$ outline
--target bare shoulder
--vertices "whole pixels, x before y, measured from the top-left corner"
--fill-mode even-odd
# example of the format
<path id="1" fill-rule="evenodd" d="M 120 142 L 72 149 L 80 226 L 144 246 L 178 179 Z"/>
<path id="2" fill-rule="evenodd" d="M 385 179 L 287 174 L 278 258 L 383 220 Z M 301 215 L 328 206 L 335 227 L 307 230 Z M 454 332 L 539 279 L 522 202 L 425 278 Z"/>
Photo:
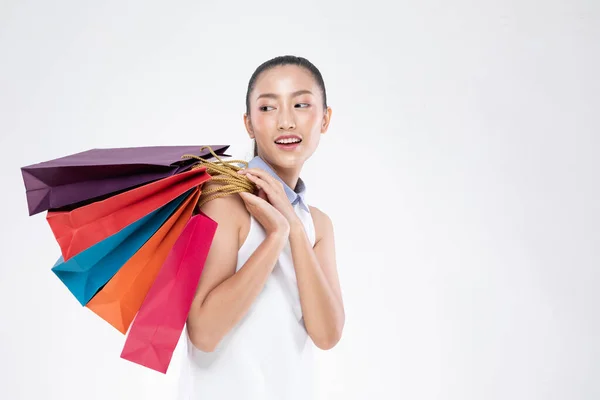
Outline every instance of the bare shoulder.
<path id="1" fill-rule="evenodd" d="M 318 208 L 314 206 L 309 205 L 308 207 L 309 207 L 311 214 L 313 217 L 313 219 L 329 219 L 328 215 L 325 212 Z"/>
<path id="2" fill-rule="evenodd" d="M 249 213 L 241 197 L 237 193 L 216 198 L 204 203 L 201 208 L 202 212 L 215 221 L 223 228 L 227 226 L 230 232 L 237 231 L 238 243 L 238 247 L 245 239 L 248 233 L 249 227 Z M 202 191 L 205 192 L 211 189 L 219 187 L 221 184 L 217 182 L 211 182 L 209 181 L 202 186 Z M 213 195 L 214 193 L 201 196 L 200 200 Z"/>
<path id="3" fill-rule="evenodd" d="M 323 237 L 329 234 L 333 234 L 333 224 L 329 216 L 325 212 L 318 208 L 313 206 L 308 205 L 312 216 L 315 229 L 316 243 L 320 241 Z"/>
<path id="4" fill-rule="evenodd" d="M 233 194 L 215 198 L 203 204 L 201 208 L 202 212 L 211 218 L 215 219 L 219 223 L 223 223 L 234 224 L 241 228 L 244 218 L 248 213 L 241 197 L 237 194 Z M 203 185 L 202 192 L 205 192 L 211 189 L 219 187 L 221 184 L 217 182 L 211 182 L 209 181 Z M 200 198 L 201 202 L 204 198 L 213 196 L 215 193 L 207 194 L 203 193 Z"/>

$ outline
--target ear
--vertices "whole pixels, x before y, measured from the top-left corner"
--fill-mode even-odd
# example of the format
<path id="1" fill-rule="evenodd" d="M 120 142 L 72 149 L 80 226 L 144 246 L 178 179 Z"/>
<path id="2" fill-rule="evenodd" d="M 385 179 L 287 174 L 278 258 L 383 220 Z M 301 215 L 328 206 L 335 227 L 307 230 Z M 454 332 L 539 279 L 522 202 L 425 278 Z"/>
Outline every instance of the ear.
<path id="1" fill-rule="evenodd" d="M 254 134 L 250 117 L 247 113 L 244 113 L 243 118 L 245 127 L 251 139 L 254 139 Z"/>
<path id="2" fill-rule="evenodd" d="M 332 114 L 332 110 L 331 107 L 327 107 L 327 109 L 324 114 L 323 116 L 321 130 L 321 134 L 325 134 L 327 132 L 331 119 Z"/>

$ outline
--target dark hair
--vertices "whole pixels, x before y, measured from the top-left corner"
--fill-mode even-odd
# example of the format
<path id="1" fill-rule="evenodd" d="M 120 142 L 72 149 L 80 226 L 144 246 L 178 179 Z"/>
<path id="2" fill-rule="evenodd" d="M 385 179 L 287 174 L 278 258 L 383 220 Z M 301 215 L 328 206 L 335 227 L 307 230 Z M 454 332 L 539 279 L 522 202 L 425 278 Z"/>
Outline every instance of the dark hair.
<path id="1" fill-rule="evenodd" d="M 249 82 L 246 95 L 246 112 L 250 117 L 250 94 L 254 88 L 258 77 L 264 72 L 269 70 L 275 67 L 289 65 L 295 65 L 304 68 L 311 73 L 321 90 L 323 99 L 323 108 L 326 109 L 327 107 L 326 91 L 324 81 L 318 68 L 305 58 L 289 55 L 278 56 L 263 63 L 255 70 L 250 79 Z M 254 143 L 254 156 L 258 156 L 258 151 L 256 141 Z"/>

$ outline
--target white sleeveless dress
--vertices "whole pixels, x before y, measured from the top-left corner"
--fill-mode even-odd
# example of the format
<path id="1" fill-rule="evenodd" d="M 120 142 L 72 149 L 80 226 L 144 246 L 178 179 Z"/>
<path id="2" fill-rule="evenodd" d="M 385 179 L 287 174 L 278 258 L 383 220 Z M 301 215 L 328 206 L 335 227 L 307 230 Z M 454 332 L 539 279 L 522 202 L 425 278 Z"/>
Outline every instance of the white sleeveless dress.
<path id="1" fill-rule="evenodd" d="M 203 352 L 192 344 L 185 328 L 185 341 L 184 364 L 181 369 L 179 400 L 309 400 L 313 398 L 313 353 L 315 347 L 304 326 L 289 239 L 264 287 L 245 316 L 222 340 L 213 352 Z M 240 269 L 266 237 L 264 229 L 254 217 L 250 216 L 250 228 L 247 238 L 239 250 L 236 271 Z M 315 230 L 311 214 L 296 203 L 293 207 L 303 224 L 311 245 L 315 245 Z"/>

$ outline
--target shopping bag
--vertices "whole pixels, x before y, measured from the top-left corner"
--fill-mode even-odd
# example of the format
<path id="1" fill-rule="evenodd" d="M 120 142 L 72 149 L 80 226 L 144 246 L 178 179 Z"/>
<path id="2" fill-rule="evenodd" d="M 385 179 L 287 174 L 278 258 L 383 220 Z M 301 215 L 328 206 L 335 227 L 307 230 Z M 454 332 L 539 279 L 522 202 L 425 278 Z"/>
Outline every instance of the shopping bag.
<path id="1" fill-rule="evenodd" d="M 87 303 L 87 307 L 122 333 L 126 334 L 136 314 L 139 310 L 145 297 L 175 242 L 191 217 L 200 195 L 200 189 L 196 187 L 175 212 L 143 246 L 140 250 L 131 257 L 96 295 Z"/>
<path id="2" fill-rule="evenodd" d="M 75 255 L 117 232 L 167 203 L 183 193 L 208 181 L 211 177 L 206 172 L 206 167 L 200 167 L 189 171 L 156 181 L 97 202 L 69 211 L 49 211 L 46 218 L 60 247 L 63 259 L 66 261 Z"/>
<path id="3" fill-rule="evenodd" d="M 84 307 L 98 290 L 110 280 L 113 276 L 140 248 L 160 227 L 183 201 L 188 194 L 183 194 L 162 207 L 126 227 L 117 233 L 98 243 L 66 261 L 61 256 L 52 269 L 57 276 Z"/>
<path id="4" fill-rule="evenodd" d="M 96 149 L 44 163 L 22 168 L 30 213 L 48 210 L 47 220 L 61 249 L 61 256 L 52 269 L 76 299 L 127 336 L 121 357 L 158 371 L 165 373 L 186 321 L 194 296 L 217 227 L 217 223 L 202 213 L 191 217 L 194 209 L 215 198 L 241 192 L 256 192 L 255 184 L 236 172 L 248 162 L 241 160 L 223 161 L 220 157 L 227 146 L 211 148 L 180 146 L 168 147 L 116 149 Z M 200 197 L 204 183 L 213 179 L 224 184 L 213 192 L 205 191 L 206 197 Z"/>
<path id="5" fill-rule="evenodd" d="M 163 146 L 93 149 L 52 160 L 22 167 L 21 172 L 26 191 L 29 216 L 47 210 L 58 209 L 69 206 L 74 208 L 103 197 L 112 194 L 186 171 L 198 161 L 191 158 L 182 159 L 182 155 L 193 154 L 206 159 L 212 158 L 209 149 L 201 150 L 202 146 Z M 212 150 L 217 156 L 229 156 L 224 153 L 231 146 L 227 145 L 212 145 Z"/>
<path id="6" fill-rule="evenodd" d="M 191 218 L 173 247 L 147 295 L 139 311 L 132 324 L 120 357 L 166 374 L 174 351 L 179 340 L 189 312 L 205 262 L 217 228 L 217 223 L 201 212 Z"/>

